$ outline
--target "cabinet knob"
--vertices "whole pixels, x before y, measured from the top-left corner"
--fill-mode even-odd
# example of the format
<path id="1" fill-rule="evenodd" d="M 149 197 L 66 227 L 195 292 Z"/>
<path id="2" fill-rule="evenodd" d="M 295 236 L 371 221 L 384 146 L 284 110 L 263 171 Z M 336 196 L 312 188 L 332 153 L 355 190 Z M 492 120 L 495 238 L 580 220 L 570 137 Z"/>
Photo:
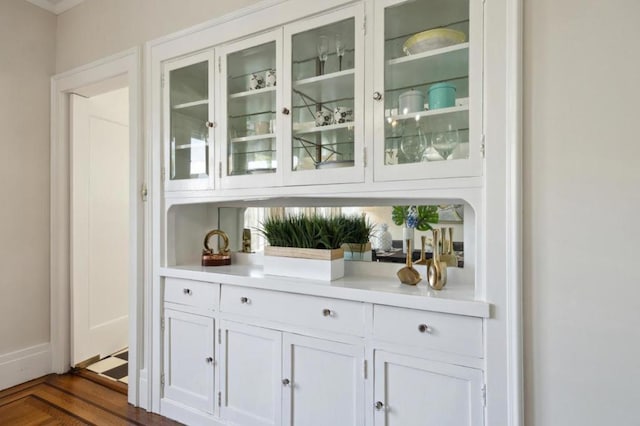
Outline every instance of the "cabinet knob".
<path id="1" fill-rule="evenodd" d="M 418 327 L 419 332 L 424 333 L 426 333 L 430 331 L 429 326 L 425 324 L 420 324 Z"/>
<path id="2" fill-rule="evenodd" d="M 285 387 L 286 386 L 290 384 L 290 380 L 288 378 L 284 378 L 283 380 L 282 378 L 282 383 Z"/>
<path id="3" fill-rule="evenodd" d="M 242 304 L 247 304 L 249 303 L 249 299 L 246 297 L 241 297 L 240 300 Z"/>
<path id="4" fill-rule="evenodd" d="M 377 401 L 375 404 L 376 411 L 377 410 L 382 410 L 384 407 L 384 403 L 380 401 Z"/>
<path id="5" fill-rule="evenodd" d="M 206 124 L 207 127 L 212 128 L 216 127 L 216 123 L 215 122 L 207 121 Z"/>
<path id="6" fill-rule="evenodd" d="M 374 100 L 379 101 L 382 99 L 382 94 L 380 92 L 376 91 L 375 93 L 374 91 L 373 98 Z"/>
<path id="7" fill-rule="evenodd" d="M 213 357 L 208 357 L 205 359 L 206 363 L 210 364 L 213 363 Z"/>
<path id="8" fill-rule="evenodd" d="M 290 110 L 288 108 L 284 107 L 282 110 L 282 112 L 284 115 L 288 115 L 290 114 Z"/>
<path id="9" fill-rule="evenodd" d="M 325 317 L 333 316 L 333 312 L 329 309 L 323 309 L 323 311 L 322 312 Z"/>
<path id="10" fill-rule="evenodd" d="M 184 294 L 187 295 L 192 295 L 192 290 L 188 288 L 184 288 L 183 291 Z"/>

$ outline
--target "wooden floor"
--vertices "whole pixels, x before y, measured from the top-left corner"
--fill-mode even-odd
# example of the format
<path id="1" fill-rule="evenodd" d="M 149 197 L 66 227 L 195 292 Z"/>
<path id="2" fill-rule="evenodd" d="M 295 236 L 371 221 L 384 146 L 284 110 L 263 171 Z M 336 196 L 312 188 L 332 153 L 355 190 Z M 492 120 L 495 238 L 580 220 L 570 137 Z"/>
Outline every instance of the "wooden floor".
<path id="1" fill-rule="evenodd" d="M 113 382 L 113 384 L 106 382 L 90 372 L 84 371 L 76 374 L 50 375 L 0 392 L 0 425 L 101 425 L 180 425 L 178 423 L 138 408 L 133 407 L 127 403 L 126 385 Z"/>

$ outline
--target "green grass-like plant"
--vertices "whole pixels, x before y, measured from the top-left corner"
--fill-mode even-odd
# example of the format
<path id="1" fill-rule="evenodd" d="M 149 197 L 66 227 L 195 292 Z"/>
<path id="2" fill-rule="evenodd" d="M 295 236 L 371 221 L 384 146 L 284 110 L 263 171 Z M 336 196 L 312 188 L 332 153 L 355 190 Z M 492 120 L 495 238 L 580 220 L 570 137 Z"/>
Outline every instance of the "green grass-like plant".
<path id="1" fill-rule="evenodd" d="M 342 215 L 330 217 L 295 215 L 284 217 L 271 217 L 262 222 L 259 232 L 263 235 L 271 246 L 322 249 L 339 249 L 343 243 L 354 243 L 363 244 L 369 241 L 373 226 L 367 222 L 363 216 L 348 217 Z"/>

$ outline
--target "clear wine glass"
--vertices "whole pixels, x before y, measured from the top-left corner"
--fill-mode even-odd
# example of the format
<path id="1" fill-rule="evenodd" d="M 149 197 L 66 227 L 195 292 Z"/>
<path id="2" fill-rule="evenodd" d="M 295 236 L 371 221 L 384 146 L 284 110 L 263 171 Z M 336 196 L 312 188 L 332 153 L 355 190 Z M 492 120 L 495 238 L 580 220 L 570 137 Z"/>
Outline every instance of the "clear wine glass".
<path id="1" fill-rule="evenodd" d="M 340 34 L 336 34 L 335 38 L 336 52 L 338 57 L 339 65 L 339 71 L 342 71 L 342 63 L 343 57 L 345 54 L 345 43 L 341 35 Z"/>
<path id="2" fill-rule="evenodd" d="M 408 123 L 404 126 L 404 130 L 400 145 L 400 150 L 404 156 L 406 162 L 420 162 L 427 147 L 427 142 L 424 134 L 418 122 L 415 122 L 415 128 L 413 123 Z"/>
<path id="3" fill-rule="evenodd" d="M 432 145 L 435 150 L 441 155 L 444 160 L 447 160 L 453 151 L 459 143 L 459 134 L 458 130 L 454 128 L 452 124 L 448 124 L 445 131 L 437 131 L 432 134 Z"/>
<path id="4" fill-rule="evenodd" d="M 320 75 L 324 75 L 325 63 L 327 61 L 329 48 L 329 40 L 327 36 L 319 36 L 317 44 L 317 50 L 318 58 L 320 62 Z"/>

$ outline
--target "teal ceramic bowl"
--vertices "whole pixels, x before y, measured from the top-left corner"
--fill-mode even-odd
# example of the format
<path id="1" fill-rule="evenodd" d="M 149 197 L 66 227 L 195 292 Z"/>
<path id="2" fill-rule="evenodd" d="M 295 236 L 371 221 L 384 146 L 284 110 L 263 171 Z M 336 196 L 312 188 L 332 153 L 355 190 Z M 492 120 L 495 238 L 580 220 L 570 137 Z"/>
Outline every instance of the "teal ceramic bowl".
<path id="1" fill-rule="evenodd" d="M 447 83 L 438 83 L 431 86 L 428 90 L 428 102 L 430 110 L 452 107 L 455 106 L 456 94 L 456 88 L 453 84 Z"/>

